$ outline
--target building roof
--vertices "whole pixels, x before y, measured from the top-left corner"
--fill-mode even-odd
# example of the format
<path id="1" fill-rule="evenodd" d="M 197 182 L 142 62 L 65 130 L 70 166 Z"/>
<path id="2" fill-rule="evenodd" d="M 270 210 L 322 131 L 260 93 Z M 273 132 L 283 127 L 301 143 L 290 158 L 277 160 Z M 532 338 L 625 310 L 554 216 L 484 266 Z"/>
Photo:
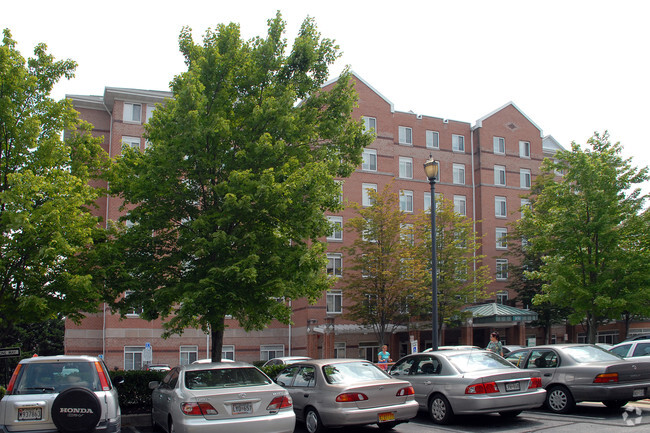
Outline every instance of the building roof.
<path id="1" fill-rule="evenodd" d="M 359 75 L 355 72 L 351 70 L 350 74 L 369 88 L 388 104 L 390 107 L 391 114 L 395 112 L 393 103 L 378 91 L 371 85 Z M 329 85 L 338 81 L 340 76 L 332 79 L 325 83 L 322 87 L 325 87 Z"/>
<path id="2" fill-rule="evenodd" d="M 504 322 L 527 322 L 537 320 L 538 316 L 537 312 L 517 308 L 510 306 L 497 303 L 489 303 L 480 305 L 468 306 L 462 310 L 472 312 L 474 324 L 504 324 Z"/>
<path id="3" fill-rule="evenodd" d="M 472 130 L 482 127 L 483 121 L 506 108 L 509 106 L 511 106 L 521 113 L 532 125 L 540 131 L 540 137 L 543 137 L 543 130 L 512 101 L 510 101 L 504 105 L 488 114 L 484 116 L 477 120 L 475 125 Z"/>
<path id="4" fill-rule="evenodd" d="M 82 108 L 86 108 L 112 111 L 115 100 L 131 101 L 135 102 L 154 103 L 161 103 L 173 97 L 172 93 L 168 91 L 147 90 L 126 88 L 110 87 L 105 87 L 104 95 L 78 95 L 68 94 L 65 98 L 73 100 L 75 107 Z"/>
<path id="5" fill-rule="evenodd" d="M 553 136 L 549 135 L 543 137 L 542 144 L 544 154 L 549 154 L 553 155 L 557 152 L 566 150 Z"/>

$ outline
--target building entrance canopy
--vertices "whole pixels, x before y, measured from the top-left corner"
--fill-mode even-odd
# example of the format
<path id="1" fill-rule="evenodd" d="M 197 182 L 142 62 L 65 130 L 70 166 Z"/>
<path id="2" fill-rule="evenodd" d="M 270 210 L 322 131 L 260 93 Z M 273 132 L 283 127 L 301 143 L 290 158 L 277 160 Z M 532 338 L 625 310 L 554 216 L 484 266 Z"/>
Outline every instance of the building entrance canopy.
<path id="1" fill-rule="evenodd" d="M 521 322 L 528 322 L 537 320 L 538 316 L 536 312 L 530 311 L 496 303 L 485 304 L 465 307 L 462 311 L 468 311 L 472 313 L 472 320 L 474 327 L 502 327 L 513 326 Z"/>

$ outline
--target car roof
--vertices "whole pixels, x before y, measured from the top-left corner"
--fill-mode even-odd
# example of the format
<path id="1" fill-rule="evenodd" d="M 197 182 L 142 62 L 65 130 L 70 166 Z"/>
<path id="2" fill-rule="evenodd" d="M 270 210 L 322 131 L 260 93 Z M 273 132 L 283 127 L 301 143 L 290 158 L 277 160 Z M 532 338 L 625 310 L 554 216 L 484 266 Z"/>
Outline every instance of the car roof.
<path id="1" fill-rule="evenodd" d="M 330 358 L 328 359 L 308 359 L 302 360 L 306 363 L 309 363 L 319 367 L 328 365 L 332 364 L 355 363 L 359 363 L 359 362 L 372 364 L 372 362 L 365 359 L 338 358 Z"/>
<path id="2" fill-rule="evenodd" d="M 209 369 L 230 368 L 255 368 L 254 366 L 248 363 L 240 361 L 236 361 L 232 362 L 222 362 L 200 363 L 195 363 L 181 366 L 181 369 L 186 371 L 203 370 Z"/>
<path id="3" fill-rule="evenodd" d="M 20 361 L 20 364 L 42 363 L 49 362 L 74 362 L 72 361 L 81 362 L 96 362 L 101 360 L 97 357 L 93 356 L 81 355 L 58 355 L 54 356 L 35 356 L 30 358 L 26 358 Z"/>
<path id="4" fill-rule="evenodd" d="M 278 357 L 270 359 L 271 360 L 279 360 L 283 361 L 292 360 L 307 360 L 311 359 L 310 357 L 302 356 L 287 356 L 285 357 Z"/>

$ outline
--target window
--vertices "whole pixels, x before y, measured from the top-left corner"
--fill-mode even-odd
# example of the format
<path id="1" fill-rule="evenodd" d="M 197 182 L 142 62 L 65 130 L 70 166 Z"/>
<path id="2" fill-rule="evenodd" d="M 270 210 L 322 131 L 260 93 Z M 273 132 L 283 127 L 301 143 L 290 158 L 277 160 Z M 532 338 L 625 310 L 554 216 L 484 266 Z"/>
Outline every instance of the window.
<path id="1" fill-rule="evenodd" d="M 506 280 L 508 277 L 508 260 L 506 259 L 496 259 L 496 279 L 499 280 Z"/>
<path id="2" fill-rule="evenodd" d="M 403 190 L 401 191 L 400 192 L 400 210 L 403 212 L 413 212 L 413 191 Z"/>
<path id="3" fill-rule="evenodd" d="M 408 127 L 399 126 L 399 144 L 412 145 L 412 128 Z"/>
<path id="4" fill-rule="evenodd" d="M 424 195 L 424 211 L 430 212 L 431 208 L 431 193 L 429 192 L 425 192 Z M 436 191 L 435 195 L 436 207 L 438 207 L 440 202 L 442 201 L 444 197 L 443 197 L 442 193 L 437 193 Z"/>
<path id="5" fill-rule="evenodd" d="M 464 139 L 465 137 L 461 135 L 457 135 L 453 134 L 452 137 L 452 150 L 456 152 L 465 152 Z"/>
<path id="6" fill-rule="evenodd" d="M 364 132 L 368 133 L 373 132 L 377 133 L 376 132 L 377 128 L 377 125 L 376 118 L 372 117 L 368 117 L 364 116 L 363 118 L 364 124 Z"/>
<path id="7" fill-rule="evenodd" d="M 327 268 L 327 275 L 329 276 L 342 277 L 342 255 L 339 253 L 328 253 L 327 256 L 328 261 Z"/>
<path id="8" fill-rule="evenodd" d="M 505 228 L 497 228 L 495 229 L 496 237 L 495 235 L 496 243 L 496 248 L 499 249 L 507 249 L 507 229 Z"/>
<path id="9" fill-rule="evenodd" d="M 260 345 L 260 360 L 267 361 L 274 358 L 283 357 L 284 355 L 284 345 Z"/>
<path id="10" fill-rule="evenodd" d="M 143 346 L 124 346 L 124 370 L 139 370 L 142 368 L 143 364 L 142 358 L 145 347 Z"/>
<path id="11" fill-rule="evenodd" d="M 179 350 L 180 354 L 180 365 L 186 365 L 191 364 L 198 359 L 198 346 L 180 346 Z"/>
<path id="12" fill-rule="evenodd" d="M 377 151 L 373 149 L 364 149 L 363 154 L 362 170 L 373 171 L 377 171 Z"/>
<path id="13" fill-rule="evenodd" d="M 343 222 L 343 218 L 339 216 L 328 216 L 327 218 L 329 222 L 333 227 L 332 231 L 327 238 L 328 241 L 341 241 L 343 236 L 342 227 Z"/>
<path id="14" fill-rule="evenodd" d="M 527 169 L 521 169 L 520 172 L 520 186 L 521 188 L 530 189 L 531 187 L 531 171 Z"/>
<path id="15" fill-rule="evenodd" d="M 154 112 L 156 108 L 155 105 L 151 104 L 147 104 L 146 111 L 146 122 L 148 123 L 152 117 Z"/>
<path id="16" fill-rule="evenodd" d="M 456 184 L 465 184 L 465 168 L 463 164 L 453 164 L 453 183 Z"/>
<path id="17" fill-rule="evenodd" d="M 436 131 L 431 131 L 427 130 L 426 133 L 426 146 L 427 148 L 438 149 L 439 147 L 439 133 Z"/>
<path id="18" fill-rule="evenodd" d="M 335 180 L 334 182 L 338 185 L 339 191 L 338 203 L 340 204 L 343 203 L 343 181 L 341 180 Z"/>
<path id="19" fill-rule="evenodd" d="M 134 307 L 130 308 L 126 314 L 127 317 L 139 317 L 141 313 L 142 315 L 143 309 L 140 305 L 139 307 Z M 127 290 L 124 297 L 126 298 L 133 294 L 134 292 L 135 291 Z M 127 219 L 127 223 L 129 222 Z"/>
<path id="20" fill-rule="evenodd" d="M 222 359 L 236 360 L 235 359 L 235 346 L 233 345 L 223 345 L 222 348 Z"/>
<path id="21" fill-rule="evenodd" d="M 400 237 L 402 241 L 406 242 L 411 246 L 415 245 L 415 237 L 414 228 L 413 224 L 401 224 L 400 227 Z"/>
<path id="22" fill-rule="evenodd" d="M 454 195 L 453 199 L 454 203 L 454 209 L 455 213 L 460 214 L 458 215 L 466 216 L 466 197 L 461 195 Z"/>
<path id="23" fill-rule="evenodd" d="M 498 186 L 505 186 L 506 184 L 506 171 L 505 166 L 495 165 L 494 168 L 494 184 Z"/>
<path id="24" fill-rule="evenodd" d="M 520 141 L 519 144 L 519 153 L 521 158 L 530 158 L 531 154 L 530 153 L 530 142 L 524 141 Z"/>
<path id="25" fill-rule="evenodd" d="M 342 314 L 342 290 L 331 290 L 326 293 L 326 312 L 329 314 Z"/>
<path id="26" fill-rule="evenodd" d="M 140 151 L 140 147 L 141 139 L 137 137 L 133 137 L 123 136 L 122 138 L 122 142 L 123 146 L 127 146 L 132 148 L 138 151 Z"/>
<path id="27" fill-rule="evenodd" d="M 141 123 L 141 117 L 142 105 L 140 104 L 128 103 L 124 103 L 124 122 L 135 123 Z"/>
<path id="28" fill-rule="evenodd" d="M 335 342 L 334 345 L 334 357 L 339 359 L 343 359 L 346 358 L 346 343 L 344 342 Z"/>
<path id="29" fill-rule="evenodd" d="M 508 291 L 504 290 L 500 291 L 499 290 L 496 294 L 497 303 L 502 305 L 506 304 L 509 298 L 509 294 Z"/>
<path id="30" fill-rule="evenodd" d="M 524 208 L 528 208 L 529 210 L 531 209 L 530 200 L 528 199 L 521 199 L 521 208 L 520 206 L 521 214 L 522 219 L 524 216 Z"/>
<path id="31" fill-rule="evenodd" d="M 363 183 L 362 186 L 362 205 L 365 206 L 372 206 L 374 203 L 374 199 L 372 199 L 368 190 L 373 190 L 376 194 L 377 190 L 377 185 L 375 184 L 369 184 Z"/>
<path id="32" fill-rule="evenodd" d="M 413 162 L 412 158 L 406 157 L 399 157 L 399 178 L 412 179 L 413 177 Z"/>
<path id="33" fill-rule="evenodd" d="M 493 137 L 493 152 L 496 154 L 505 154 L 505 138 L 501 137 Z"/>
<path id="34" fill-rule="evenodd" d="M 507 204 L 506 197 L 499 196 L 495 196 L 495 216 L 501 218 L 503 218 L 507 217 Z"/>

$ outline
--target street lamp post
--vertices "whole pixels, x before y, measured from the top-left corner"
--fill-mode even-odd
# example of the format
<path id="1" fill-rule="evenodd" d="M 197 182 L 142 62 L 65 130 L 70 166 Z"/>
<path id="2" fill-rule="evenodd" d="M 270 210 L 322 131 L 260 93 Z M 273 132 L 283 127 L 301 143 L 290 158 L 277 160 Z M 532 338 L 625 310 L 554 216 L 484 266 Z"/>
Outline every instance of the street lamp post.
<path id="1" fill-rule="evenodd" d="M 439 165 L 438 161 L 434 160 L 431 154 L 429 158 L 424 164 L 424 170 L 430 184 L 431 190 L 431 218 L 432 258 L 432 345 L 432 350 L 438 350 L 438 311 L 437 288 L 437 265 L 436 242 L 436 212 L 435 189 L 435 183 L 438 175 Z"/>

